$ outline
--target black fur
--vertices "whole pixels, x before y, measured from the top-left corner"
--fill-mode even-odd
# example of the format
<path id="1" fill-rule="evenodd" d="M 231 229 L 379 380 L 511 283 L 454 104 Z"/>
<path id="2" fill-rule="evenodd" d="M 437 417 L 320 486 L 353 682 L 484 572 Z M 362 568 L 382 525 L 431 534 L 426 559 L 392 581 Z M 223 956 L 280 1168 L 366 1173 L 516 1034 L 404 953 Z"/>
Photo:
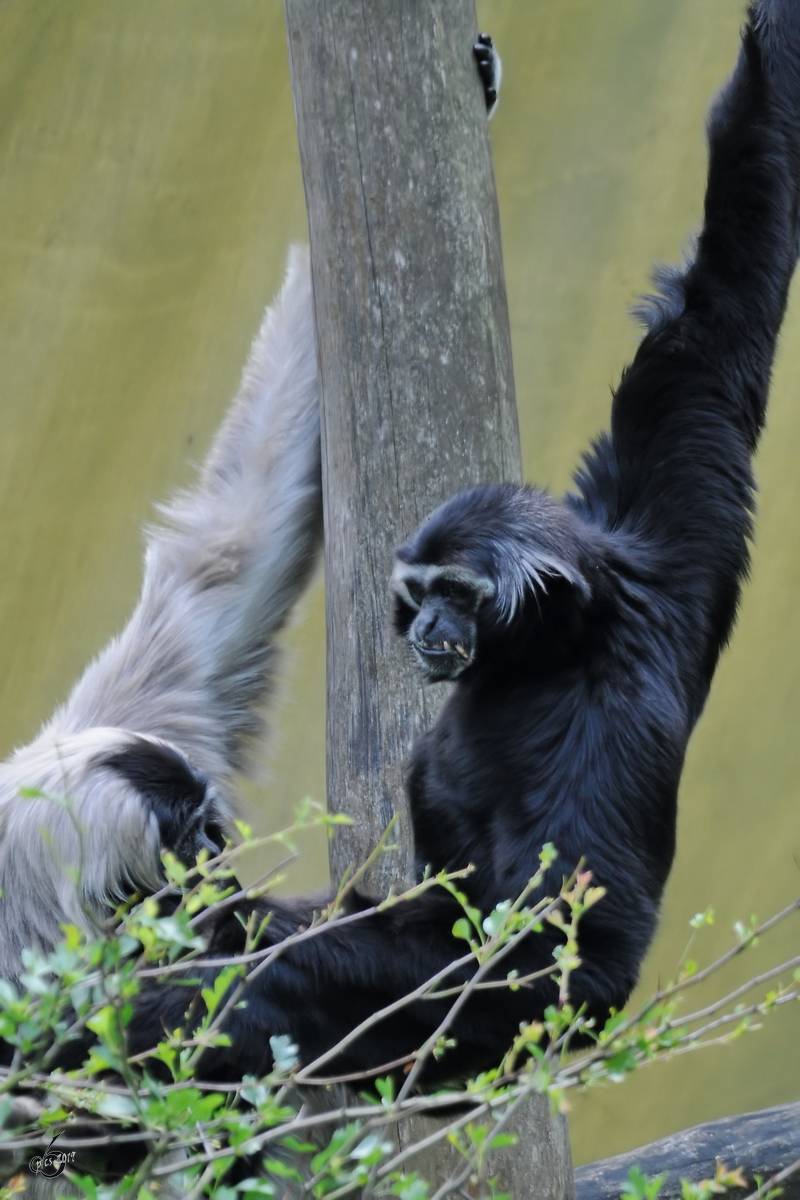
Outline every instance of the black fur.
<path id="1" fill-rule="evenodd" d="M 501 70 L 500 61 L 490 35 L 486 33 L 479 33 L 473 48 L 473 52 L 478 68 L 479 75 L 484 91 L 487 114 L 491 116 L 498 98 Z"/>
<path id="2" fill-rule="evenodd" d="M 474 651 L 436 725 L 413 748 L 410 784 L 418 859 L 437 868 L 477 865 L 468 892 L 482 911 L 519 892 L 535 869 L 542 844 L 552 840 L 561 854 L 550 887 L 583 856 L 607 894 L 585 920 L 572 999 L 598 1019 L 626 1002 L 653 932 L 674 849 L 677 790 L 689 736 L 703 706 L 720 652 L 730 633 L 748 560 L 753 508 L 752 455 L 762 426 L 775 345 L 797 256 L 800 165 L 800 5 L 794 0 L 765 0 L 751 8 L 738 66 L 712 112 L 705 218 L 692 263 L 660 280 L 660 296 L 646 308 L 648 331 L 614 398 L 610 432 L 595 445 L 577 476 L 577 492 L 560 503 L 533 489 L 509 485 L 465 491 L 436 512 L 398 553 L 399 569 L 439 564 L 466 568 L 494 585 L 478 610 Z M 307 1063 L 371 1012 L 401 997 L 465 951 L 450 933 L 457 910 L 447 897 L 430 894 L 289 949 L 250 985 L 248 1004 L 231 1017 L 232 1047 L 209 1052 L 203 1070 L 211 1077 L 257 1074 L 270 1066 L 269 1035 L 289 1032 Z M 451 1030 L 458 1044 L 430 1066 L 426 1079 L 452 1077 L 496 1063 L 523 1021 L 536 1018 L 555 995 L 548 982 L 513 993 L 498 989 L 473 996 Z M 330 1066 L 338 1072 L 372 1068 L 410 1053 L 434 1030 L 448 1002 L 422 1002 L 375 1028 Z M 134 1049 L 143 1049 L 183 1019 L 186 990 L 155 988 L 140 1006 L 133 1029 Z M 557 932 L 531 936 L 513 964 L 527 973 L 550 962 Z M 231 952 L 240 942 L 240 926 L 230 917 L 219 922 L 210 949 Z M 270 939 L 295 930 L 303 915 L 289 905 L 275 908 Z M 398 601 L 399 628 L 409 628 L 411 616 Z"/>
<path id="3" fill-rule="evenodd" d="M 187 864 L 193 864 L 202 848 L 215 856 L 225 844 L 221 818 L 214 804 L 213 791 L 206 776 L 192 767 L 183 755 L 171 746 L 142 737 L 133 739 L 125 749 L 106 755 L 99 760 L 99 764 L 117 772 L 132 785 L 149 805 L 158 822 L 161 845 Z"/>

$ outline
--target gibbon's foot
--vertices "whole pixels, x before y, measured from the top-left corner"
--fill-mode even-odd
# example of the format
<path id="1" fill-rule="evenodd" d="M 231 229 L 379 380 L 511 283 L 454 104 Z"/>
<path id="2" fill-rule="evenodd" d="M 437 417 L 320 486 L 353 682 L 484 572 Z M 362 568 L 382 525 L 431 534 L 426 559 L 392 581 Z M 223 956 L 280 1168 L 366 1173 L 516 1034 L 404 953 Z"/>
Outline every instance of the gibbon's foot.
<path id="1" fill-rule="evenodd" d="M 476 42 L 473 47 L 473 52 L 478 68 L 479 75 L 483 86 L 486 105 L 487 115 L 492 115 L 497 103 L 502 72 L 502 66 L 500 58 L 494 47 L 491 36 L 486 33 L 480 33 Z"/>
<path id="2" fill-rule="evenodd" d="M 156 739 L 138 737 L 131 744 L 109 756 L 102 764 L 115 770 L 138 791 L 157 819 L 162 848 L 170 851 L 187 866 L 192 866 L 203 848 L 215 857 L 225 845 L 224 823 L 214 788 L 203 773 L 195 769 L 175 747 Z"/>

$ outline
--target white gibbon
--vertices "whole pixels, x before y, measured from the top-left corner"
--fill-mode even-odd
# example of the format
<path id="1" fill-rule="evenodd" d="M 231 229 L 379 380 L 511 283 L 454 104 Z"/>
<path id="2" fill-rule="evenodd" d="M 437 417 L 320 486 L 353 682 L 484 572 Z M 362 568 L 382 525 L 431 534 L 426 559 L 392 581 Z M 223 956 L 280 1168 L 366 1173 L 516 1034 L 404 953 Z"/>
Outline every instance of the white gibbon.
<path id="1" fill-rule="evenodd" d="M 321 538 L 319 396 L 308 250 L 292 249 L 284 284 L 255 338 L 238 393 L 217 434 L 194 487 L 178 494 L 160 510 L 164 523 L 148 532 L 142 596 L 127 626 L 94 661 L 37 738 L 0 766 L 0 977 L 18 978 L 23 946 L 46 951 L 58 941 L 65 921 L 88 929 L 134 889 L 153 890 L 161 885 L 160 850 L 167 847 L 192 862 L 201 846 L 218 846 L 232 815 L 231 800 L 236 774 L 248 771 L 250 743 L 264 732 L 264 705 L 274 693 L 279 654 L 276 640 L 313 568 Z"/>

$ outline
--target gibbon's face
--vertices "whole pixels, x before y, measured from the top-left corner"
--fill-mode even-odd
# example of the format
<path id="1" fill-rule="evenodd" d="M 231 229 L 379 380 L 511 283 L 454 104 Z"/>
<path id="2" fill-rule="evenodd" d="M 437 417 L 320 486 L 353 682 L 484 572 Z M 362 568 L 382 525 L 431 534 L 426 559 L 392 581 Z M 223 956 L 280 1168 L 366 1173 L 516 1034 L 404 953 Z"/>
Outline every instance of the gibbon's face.
<path id="1" fill-rule="evenodd" d="M 453 680 L 473 663 L 477 652 L 478 612 L 482 603 L 494 593 L 494 585 L 489 580 L 461 567 L 413 565 L 397 561 L 391 582 L 395 605 L 395 626 L 406 637 L 418 662 L 431 681 Z"/>
<path id="2" fill-rule="evenodd" d="M 579 604 L 591 597 L 583 563 L 592 557 L 580 521 L 562 504 L 540 490 L 523 485 L 482 485 L 464 490 L 436 509 L 396 552 L 391 584 L 395 632 L 408 640 L 416 659 L 430 680 L 453 680 L 474 664 L 486 666 L 499 653 L 516 659 L 523 648 L 519 641 L 519 618 L 525 613 L 526 638 L 541 625 L 543 603 L 553 583 L 560 579 L 570 586 Z"/>

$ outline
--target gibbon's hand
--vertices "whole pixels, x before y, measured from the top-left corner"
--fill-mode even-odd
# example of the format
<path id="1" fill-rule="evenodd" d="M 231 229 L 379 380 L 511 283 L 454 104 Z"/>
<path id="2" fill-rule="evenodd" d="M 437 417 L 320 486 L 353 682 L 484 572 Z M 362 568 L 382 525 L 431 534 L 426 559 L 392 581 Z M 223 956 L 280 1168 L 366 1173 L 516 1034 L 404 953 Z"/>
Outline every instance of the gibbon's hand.
<path id="1" fill-rule="evenodd" d="M 473 47 L 473 52 L 477 65 L 480 78 L 483 85 L 487 114 L 491 119 L 497 104 L 502 73 L 502 65 L 500 57 L 494 48 L 491 36 L 486 33 L 479 33 L 477 40 Z"/>

